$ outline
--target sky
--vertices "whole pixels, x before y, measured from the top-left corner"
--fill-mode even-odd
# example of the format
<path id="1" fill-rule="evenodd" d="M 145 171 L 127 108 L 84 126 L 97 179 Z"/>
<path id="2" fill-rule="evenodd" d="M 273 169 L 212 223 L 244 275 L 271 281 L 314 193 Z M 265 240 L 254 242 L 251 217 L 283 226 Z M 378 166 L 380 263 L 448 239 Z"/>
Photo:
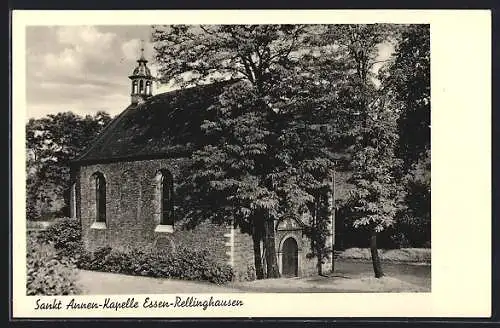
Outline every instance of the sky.
<path id="1" fill-rule="evenodd" d="M 152 62 L 153 48 L 150 42 L 152 27 L 148 26 L 29 26 L 26 30 L 26 67 L 27 119 L 44 117 L 48 114 L 70 111 L 80 115 L 94 114 L 102 109 L 113 116 L 123 111 L 130 103 L 130 81 L 128 77 L 136 66 L 136 61 L 140 54 L 141 40 L 144 40 L 145 56 L 150 61 L 148 64 L 154 76 L 157 70 Z M 158 84 L 153 87 L 153 94 L 169 91 L 169 87 Z M 381 58 L 386 57 L 389 49 L 382 49 Z"/>
<path id="2" fill-rule="evenodd" d="M 152 60 L 152 46 L 149 41 L 151 34 L 151 26 L 29 26 L 26 31 L 27 67 L 26 91 L 27 95 L 27 118 L 38 118 L 51 114 L 64 111 L 72 111 L 80 115 L 93 114 L 102 109 L 114 116 L 125 109 L 130 102 L 130 81 L 128 77 L 136 65 L 136 61 L 140 54 L 141 40 L 144 40 L 145 58 Z M 156 93 L 163 92 L 165 87 L 159 85 L 152 91 Z M 150 61 L 148 64 L 154 74 L 155 68 Z"/>

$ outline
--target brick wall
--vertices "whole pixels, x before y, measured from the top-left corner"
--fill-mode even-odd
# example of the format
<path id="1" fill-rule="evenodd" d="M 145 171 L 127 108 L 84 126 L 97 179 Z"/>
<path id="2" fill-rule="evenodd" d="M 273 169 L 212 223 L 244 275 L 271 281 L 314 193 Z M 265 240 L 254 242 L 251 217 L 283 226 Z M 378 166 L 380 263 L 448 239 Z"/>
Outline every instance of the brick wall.
<path id="1" fill-rule="evenodd" d="M 160 159 L 129 162 L 124 162 L 83 166 L 80 170 L 78 194 L 80 198 L 78 209 L 82 225 L 82 236 L 85 247 L 90 250 L 105 246 L 110 246 L 115 249 L 158 247 L 176 247 L 183 246 L 200 248 L 210 247 L 217 258 L 222 262 L 228 262 L 228 258 L 225 234 L 229 231 L 229 227 L 207 223 L 203 223 L 192 229 L 187 229 L 183 221 L 175 221 L 173 232 L 154 232 L 159 223 L 155 212 L 157 187 L 156 172 L 161 169 L 168 169 L 174 177 L 174 189 L 175 179 L 180 167 L 186 163 L 186 159 Z M 92 229 L 96 214 L 94 181 L 92 175 L 96 172 L 101 172 L 106 180 L 106 229 Z"/>

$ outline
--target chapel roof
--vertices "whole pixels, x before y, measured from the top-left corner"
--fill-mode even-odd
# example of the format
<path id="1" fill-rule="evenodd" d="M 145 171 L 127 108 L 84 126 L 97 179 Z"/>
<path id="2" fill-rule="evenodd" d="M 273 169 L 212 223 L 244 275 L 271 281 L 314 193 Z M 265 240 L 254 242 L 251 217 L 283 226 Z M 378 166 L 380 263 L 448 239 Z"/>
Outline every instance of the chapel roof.
<path id="1" fill-rule="evenodd" d="M 177 90 L 156 95 L 149 98 L 142 103 L 128 106 L 125 110 L 113 119 L 74 163 L 94 163 L 124 160 L 132 160 L 140 158 L 157 158 L 183 156 L 189 155 L 192 150 L 198 145 L 209 141 L 201 129 L 203 121 L 211 118 L 214 114 L 209 109 L 216 101 L 221 93 L 224 86 L 233 81 L 216 83 Z"/>

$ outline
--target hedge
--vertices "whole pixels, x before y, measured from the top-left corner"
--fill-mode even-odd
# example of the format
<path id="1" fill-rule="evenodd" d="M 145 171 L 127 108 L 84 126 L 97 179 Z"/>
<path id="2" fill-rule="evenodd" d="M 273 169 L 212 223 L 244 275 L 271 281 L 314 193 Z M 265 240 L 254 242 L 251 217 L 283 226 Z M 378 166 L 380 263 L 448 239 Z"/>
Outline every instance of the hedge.
<path id="1" fill-rule="evenodd" d="M 134 249 L 123 251 L 114 250 L 109 247 L 100 248 L 93 252 L 85 251 L 82 246 L 80 222 L 76 219 L 66 218 L 60 218 L 45 231 L 40 232 L 40 241 L 47 243 L 52 243 L 57 251 L 60 259 L 65 259 L 77 265 L 80 269 L 155 277 L 172 278 L 188 280 L 201 280 L 221 284 L 232 280 L 234 276 L 231 266 L 219 262 L 213 258 L 210 250 L 206 248 L 194 249 L 183 247 L 177 247 L 175 251 L 166 251 Z"/>
<path id="2" fill-rule="evenodd" d="M 172 278 L 186 280 L 196 280 L 207 281 L 218 284 L 222 284 L 231 281 L 234 275 L 232 268 L 226 264 L 222 264 L 213 259 L 208 249 L 194 250 L 187 248 L 178 248 L 174 251 L 169 252 L 152 250 L 144 251 L 136 249 L 131 249 L 127 251 L 122 251 L 114 250 L 109 247 L 102 247 L 91 253 L 85 253 L 79 262 L 79 267 L 83 269 L 89 270 L 164 278 Z"/>

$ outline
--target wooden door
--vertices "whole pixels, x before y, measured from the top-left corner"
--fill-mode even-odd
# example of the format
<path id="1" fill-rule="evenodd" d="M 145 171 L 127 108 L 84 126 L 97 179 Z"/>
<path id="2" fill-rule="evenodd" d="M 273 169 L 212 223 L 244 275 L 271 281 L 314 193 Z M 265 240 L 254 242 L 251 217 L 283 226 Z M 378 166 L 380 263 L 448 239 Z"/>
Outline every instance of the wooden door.
<path id="1" fill-rule="evenodd" d="M 294 238 L 290 237 L 283 242 L 282 251 L 282 275 L 285 277 L 291 277 L 298 276 L 298 247 L 297 243 Z"/>

